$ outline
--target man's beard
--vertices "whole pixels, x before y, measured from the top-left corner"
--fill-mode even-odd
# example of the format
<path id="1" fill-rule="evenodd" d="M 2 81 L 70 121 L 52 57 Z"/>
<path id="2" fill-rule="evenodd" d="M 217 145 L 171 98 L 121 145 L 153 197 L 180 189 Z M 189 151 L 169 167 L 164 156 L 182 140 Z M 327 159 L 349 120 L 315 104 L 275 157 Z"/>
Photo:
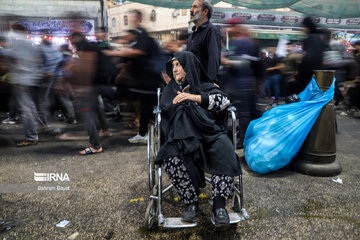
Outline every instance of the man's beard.
<path id="1" fill-rule="evenodd" d="M 202 21 L 202 14 L 203 10 L 200 11 L 194 15 L 192 19 L 190 21 L 194 23 L 195 24 L 196 24 Z"/>

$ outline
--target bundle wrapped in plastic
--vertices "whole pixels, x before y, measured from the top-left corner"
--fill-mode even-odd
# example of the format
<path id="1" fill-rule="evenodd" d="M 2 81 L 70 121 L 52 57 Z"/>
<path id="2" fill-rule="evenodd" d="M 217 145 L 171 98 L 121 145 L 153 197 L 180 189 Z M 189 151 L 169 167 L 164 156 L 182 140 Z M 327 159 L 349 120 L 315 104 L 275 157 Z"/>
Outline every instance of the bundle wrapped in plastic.
<path id="1" fill-rule="evenodd" d="M 261 174 L 265 174 L 279 169 L 289 164 L 297 154 L 319 115 L 322 109 L 334 96 L 334 87 L 335 79 L 326 93 L 320 90 L 314 78 L 313 78 L 304 91 L 298 95 L 301 101 L 289 104 L 277 106 L 264 113 L 262 117 L 252 121 L 249 125 L 244 140 L 244 152 L 246 161 L 249 167 L 254 171 Z"/>

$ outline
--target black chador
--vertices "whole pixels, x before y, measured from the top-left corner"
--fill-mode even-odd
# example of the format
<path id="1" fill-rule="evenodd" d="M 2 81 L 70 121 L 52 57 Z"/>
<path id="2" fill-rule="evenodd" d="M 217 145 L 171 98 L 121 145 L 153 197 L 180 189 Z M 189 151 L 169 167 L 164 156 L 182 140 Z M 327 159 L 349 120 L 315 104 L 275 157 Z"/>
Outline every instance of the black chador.
<path id="1" fill-rule="evenodd" d="M 162 113 L 161 131 L 162 141 L 162 145 L 157 158 L 157 163 L 162 163 L 164 159 L 176 157 L 183 160 L 197 193 L 199 193 L 199 188 L 205 186 L 204 172 L 215 175 L 238 176 L 241 172 L 240 161 L 235 153 L 230 139 L 227 134 L 226 122 L 227 116 L 226 108 L 216 112 L 208 110 L 210 95 L 216 95 L 227 96 L 211 80 L 194 54 L 185 51 L 183 52 L 175 53 L 174 58 L 179 61 L 186 73 L 186 78 L 178 84 L 173 77 L 171 61 L 167 63 L 167 73 L 172 79 L 165 88 L 161 96 L 160 105 Z M 190 94 L 201 95 L 201 104 L 188 100 L 182 102 L 177 104 L 173 104 L 173 99 L 177 96 L 177 92 L 185 90 L 186 88 Z"/>

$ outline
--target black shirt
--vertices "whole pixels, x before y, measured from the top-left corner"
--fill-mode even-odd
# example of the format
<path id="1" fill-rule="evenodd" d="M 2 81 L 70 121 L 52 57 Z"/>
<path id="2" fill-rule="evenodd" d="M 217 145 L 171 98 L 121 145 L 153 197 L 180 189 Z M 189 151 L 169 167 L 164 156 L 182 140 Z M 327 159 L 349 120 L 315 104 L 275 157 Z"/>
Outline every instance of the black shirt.
<path id="1" fill-rule="evenodd" d="M 357 66 L 358 70 L 357 68 L 358 72 L 357 70 L 357 76 L 360 76 L 360 53 L 358 52 L 354 52 L 354 56 L 356 63 L 358 67 Z"/>
<path id="2" fill-rule="evenodd" d="M 156 89 L 161 81 L 160 75 L 154 72 L 153 73 L 152 64 L 153 58 L 156 57 L 155 55 L 159 48 L 155 40 L 150 37 L 144 28 L 139 27 L 135 30 L 138 32 L 135 44 L 131 47 L 134 49 L 137 49 L 145 52 L 145 55 L 143 56 L 130 59 L 131 63 L 129 68 L 129 72 L 132 77 L 136 83 L 137 87 L 136 88 L 147 90 L 156 90 Z"/>
<path id="3" fill-rule="evenodd" d="M 187 46 L 187 50 L 193 52 L 199 60 L 209 75 L 211 80 L 218 83 L 218 71 L 220 63 L 221 55 L 220 33 L 216 27 L 208 21 L 204 23 L 195 31 L 195 27 L 193 28 L 193 32 L 190 36 L 188 40 Z"/>
<path id="4" fill-rule="evenodd" d="M 322 39 L 320 34 L 309 34 L 309 35 L 303 42 L 303 49 L 306 53 L 303 58 L 301 65 L 299 67 L 299 71 L 307 72 L 311 72 L 314 70 L 320 70 L 322 66 L 323 57 L 323 53 L 325 48 L 325 45 Z"/>
<path id="5" fill-rule="evenodd" d="M 267 68 L 271 68 L 276 66 L 280 63 L 282 59 L 280 58 L 275 54 L 272 56 L 266 57 L 264 60 L 265 71 Z M 265 75 L 269 76 L 279 74 L 281 74 L 281 70 L 277 69 L 277 70 L 266 71 L 265 74 Z"/>

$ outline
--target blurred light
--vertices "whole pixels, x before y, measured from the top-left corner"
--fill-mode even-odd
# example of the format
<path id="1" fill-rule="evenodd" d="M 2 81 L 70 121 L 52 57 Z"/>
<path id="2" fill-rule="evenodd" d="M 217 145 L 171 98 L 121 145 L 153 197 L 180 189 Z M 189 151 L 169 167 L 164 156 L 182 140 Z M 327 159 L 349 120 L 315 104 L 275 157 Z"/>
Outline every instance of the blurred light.
<path id="1" fill-rule="evenodd" d="M 65 37 L 53 37 L 53 42 L 58 46 L 59 46 L 66 43 L 65 39 L 63 38 Z"/>
<path id="2" fill-rule="evenodd" d="M 33 37 L 31 37 L 31 39 L 33 43 L 33 44 L 38 45 L 39 45 L 41 41 L 41 37 L 37 36 Z"/>

